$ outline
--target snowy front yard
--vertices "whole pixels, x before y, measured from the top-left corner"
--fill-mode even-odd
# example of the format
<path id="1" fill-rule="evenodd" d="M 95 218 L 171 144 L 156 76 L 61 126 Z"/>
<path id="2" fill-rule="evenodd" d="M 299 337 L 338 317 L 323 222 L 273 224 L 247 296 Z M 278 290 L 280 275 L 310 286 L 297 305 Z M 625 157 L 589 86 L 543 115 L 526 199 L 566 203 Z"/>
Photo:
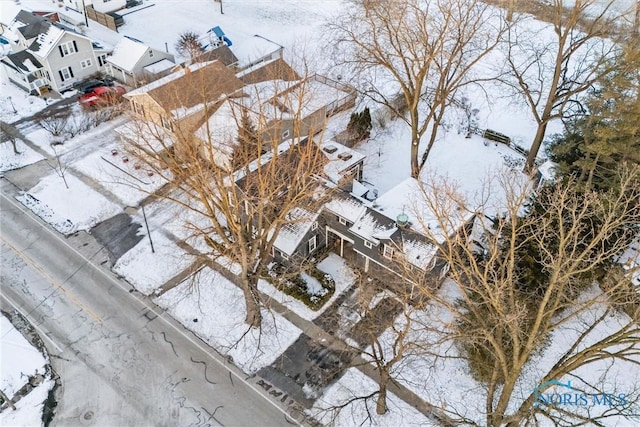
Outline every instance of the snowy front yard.
<path id="1" fill-rule="evenodd" d="M 253 373 L 270 364 L 292 344 L 301 335 L 301 330 L 277 313 L 262 310 L 263 320 L 261 329 L 251 329 L 244 323 L 246 312 L 242 290 L 218 273 L 208 268 L 204 268 L 192 278 L 185 281 L 175 288 L 167 292 L 155 300 L 157 304 L 164 308 L 176 319 L 220 352 L 231 357 L 234 364 L 247 373 Z"/>
<path id="2" fill-rule="evenodd" d="M 76 231 L 89 229 L 101 221 L 121 212 L 121 208 L 90 187 L 82 181 L 69 173 L 65 173 L 65 178 L 69 188 L 66 188 L 63 179 L 55 173 L 44 178 L 34 187 L 27 192 L 15 198 L 62 234 L 69 235 Z"/>
<path id="3" fill-rule="evenodd" d="M 138 290 L 145 295 L 149 295 L 189 266 L 196 259 L 185 252 L 172 241 L 162 234 L 154 232 L 152 236 L 153 247 L 155 252 L 152 252 L 149 239 L 146 235 L 136 246 L 120 257 L 114 266 L 113 271 L 122 276 Z"/>

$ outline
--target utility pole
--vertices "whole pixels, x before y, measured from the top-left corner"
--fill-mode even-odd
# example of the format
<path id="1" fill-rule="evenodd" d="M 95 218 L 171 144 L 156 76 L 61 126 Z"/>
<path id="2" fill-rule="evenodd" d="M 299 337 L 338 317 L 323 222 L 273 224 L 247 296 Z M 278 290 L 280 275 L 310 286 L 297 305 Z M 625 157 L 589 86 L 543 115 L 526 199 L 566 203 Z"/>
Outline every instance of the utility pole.
<path id="1" fill-rule="evenodd" d="M 144 204 L 141 204 L 143 216 L 150 244 L 152 253 L 156 253 L 155 252 L 151 236 L 147 220 L 146 214 L 144 208 Z"/>
<path id="2" fill-rule="evenodd" d="M 85 0 L 82 0 L 83 13 L 85 20 L 85 24 L 88 28 L 88 20 L 86 7 L 85 2 Z"/>

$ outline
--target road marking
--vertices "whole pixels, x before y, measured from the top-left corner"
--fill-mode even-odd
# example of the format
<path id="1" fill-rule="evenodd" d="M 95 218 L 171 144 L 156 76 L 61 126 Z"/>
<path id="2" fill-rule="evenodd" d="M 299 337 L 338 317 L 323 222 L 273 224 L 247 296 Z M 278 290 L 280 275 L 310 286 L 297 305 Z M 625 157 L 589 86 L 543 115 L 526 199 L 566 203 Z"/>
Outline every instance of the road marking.
<path id="1" fill-rule="evenodd" d="M 42 223 L 39 217 L 33 218 L 35 214 L 3 193 L 0 193 L 0 196 L 23 213 L 49 234 L 72 251 L 78 256 L 87 262 L 89 266 L 102 275 L 112 283 L 117 285 L 120 289 L 136 301 L 143 307 L 149 310 L 161 319 L 164 323 L 206 354 L 212 360 L 255 392 L 271 405 L 283 414 L 286 420 L 292 420 L 297 426 L 303 425 L 296 420 L 284 409 L 273 401 L 266 395 L 261 392 L 259 388 L 244 378 L 244 377 L 228 367 L 225 363 L 217 358 L 206 348 L 199 342 L 195 340 L 164 317 L 166 311 L 156 312 L 153 307 L 144 301 L 137 295 L 129 292 L 123 283 L 113 277 L 100 267 L 95 265 L 81 253 L 60 237 L 60 235 Z"/>
<path id="2" fill-rule="evenodd" d="M 0 235 L 0 240 L 9 247 L 30 267 L 38 273 L 58 291 L 60 291 L 74 304 L 91 317 L 98 323 L 102 323 L 102 319 L 94 312 L 77 299 L 72 293 L 65 289 L 61 283 L 55 279 L 33 261 L 30 257 L 10 243 L 4 237 Z"/>
<path id="3" fill-rule="evenodd" d="M 48 341 L 57 349 L 60 354 L 64 351 L 62 347 L 57 344 L 49 335 L 44 329 L 35 324 L 35 321 L 29 321 L 30 325 L 37 331 L 42 338 Z M 29 320 L 30 316 L 16 303 L 4 293 L 0 293 L 0 297 L 6 300 L 9 305 L 10 305 L 17 311 L 26 319 Z"/>

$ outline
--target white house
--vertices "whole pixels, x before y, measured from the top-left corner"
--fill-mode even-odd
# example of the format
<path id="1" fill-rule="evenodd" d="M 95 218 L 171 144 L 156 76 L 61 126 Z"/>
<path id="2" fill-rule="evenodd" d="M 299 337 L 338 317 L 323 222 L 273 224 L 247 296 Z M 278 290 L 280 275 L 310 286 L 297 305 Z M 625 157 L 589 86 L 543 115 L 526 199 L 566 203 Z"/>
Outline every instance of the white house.
<path id="1" fill-rule="evenodd" d="M 48 90 L 54 90 L 60 92 L 71 88 L 75 82 L 81 81 L 96 73 L 104 71 L 106 64 L 107 50 L 94 43 L 87 37 L 51 19 L 22 10 L 14 19 L 8 29 L 8 33 L 12 35 L 11 42 L 13 52 L 4 58 L 0 62 L 5 68 L 10 80 L 27 91 L 40 94 Z"/>
<path id="2" fill-rule="evenodd" d="M 125 37 L 124 36 L 116 46 L 111 56 L 106 59 L 107 63 L 106 72 L 121 82 L 128 85 L 136 87 L 158 79 L 170 73 L 171 69 L 175 67 L 175 63 L 174 56 L 170 54 L 148 46 L 136 40 Z"/>

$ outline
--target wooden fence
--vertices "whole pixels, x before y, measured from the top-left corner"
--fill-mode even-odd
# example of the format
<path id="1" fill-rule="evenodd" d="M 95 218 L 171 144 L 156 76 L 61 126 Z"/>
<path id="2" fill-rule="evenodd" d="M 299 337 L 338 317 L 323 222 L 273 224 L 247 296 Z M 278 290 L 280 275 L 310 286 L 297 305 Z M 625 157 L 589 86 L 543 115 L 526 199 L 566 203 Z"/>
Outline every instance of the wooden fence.
<path id="1" fill-rule="evenodd" d="M 117 28 L 118 26 L 114 17 L 110 15 L 96 11 L 91 5 L 90 5 L 85 8 L 86 12 L 88 18 L 117 32 Z"/>

